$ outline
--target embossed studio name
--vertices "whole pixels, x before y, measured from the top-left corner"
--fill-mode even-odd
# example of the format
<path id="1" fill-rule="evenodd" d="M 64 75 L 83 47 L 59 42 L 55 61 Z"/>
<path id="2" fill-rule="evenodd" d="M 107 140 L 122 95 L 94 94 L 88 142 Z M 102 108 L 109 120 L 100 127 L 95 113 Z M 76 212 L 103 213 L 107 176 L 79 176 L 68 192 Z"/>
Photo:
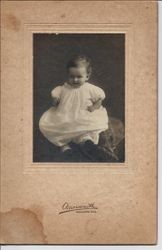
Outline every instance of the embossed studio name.
<path id="1" fill-rule="evenodd" d="M 83 205 L 85 204 L 78 204 L 72 205 L 67 202 L 65 202 L 62 206 L 62 210 L 58 213 L 61 214 L 70 212 L 83 213 L 96 213 L 98 208 L 95 205 L 95 203 L 90 203 Z"/>

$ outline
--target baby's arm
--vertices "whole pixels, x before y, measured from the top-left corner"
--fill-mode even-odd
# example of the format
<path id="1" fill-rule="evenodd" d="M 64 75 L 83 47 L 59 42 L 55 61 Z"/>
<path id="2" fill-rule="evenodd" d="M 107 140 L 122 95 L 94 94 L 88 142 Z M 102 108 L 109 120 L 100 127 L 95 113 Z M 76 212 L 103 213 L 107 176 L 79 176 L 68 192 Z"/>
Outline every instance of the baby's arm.
<path id="1" fill-rule="evenodd" d="M 61 92 L 62 88 L 62 86 L 58 86 L 52 90 L 51 95 L 52 99 L 52 103 L 54 107 L 57 107 L 60 101 Z"/>
<path id="2" fill-rule="evenodd" d="M 59 102 L 59 98 L 55 97 L 52 97 L 52 102 L 53 106 L 56 106 L 54 107 L 58 106 Z"/>
<path id="3" fill-rule="evenodd" d="M 88 111 L 93 112 L 95 110 L 100 108 L 102 104 L 102 98 L 99 98 L 96 102 L 92 103 L 94 104 L 90 106 L 87 108 Z"/>

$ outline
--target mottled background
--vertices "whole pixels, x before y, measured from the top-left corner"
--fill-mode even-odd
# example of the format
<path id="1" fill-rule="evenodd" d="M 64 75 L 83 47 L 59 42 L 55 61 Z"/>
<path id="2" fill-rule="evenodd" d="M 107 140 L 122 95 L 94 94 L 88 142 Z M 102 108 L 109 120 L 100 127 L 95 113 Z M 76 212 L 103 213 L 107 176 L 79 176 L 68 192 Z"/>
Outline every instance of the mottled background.
<path id="1" fill-rule="evenodd" d="M 125 34 L 47 34 L 34 34 L 33 39 L 33 65 L 34 69 L 33 82 L 33 105 L 33 162 L 48 162 L 59 161 L 57 148 L 56 148 L 43 137 L 40 132 L 38 127 L 38 123 L 41 116 L 51 105 L 51 90 L 56 86 L 66 81 L 66 62 L 73 56 L 79 54 L 84 54 L 90 57 L 92 61 L 93 70 L 90 82 L 103 88 L 106 94 L 106 98 L 104 104 L 108 111 L 109 116 L 117 118 L 124 123 L 125 119 Z"/>

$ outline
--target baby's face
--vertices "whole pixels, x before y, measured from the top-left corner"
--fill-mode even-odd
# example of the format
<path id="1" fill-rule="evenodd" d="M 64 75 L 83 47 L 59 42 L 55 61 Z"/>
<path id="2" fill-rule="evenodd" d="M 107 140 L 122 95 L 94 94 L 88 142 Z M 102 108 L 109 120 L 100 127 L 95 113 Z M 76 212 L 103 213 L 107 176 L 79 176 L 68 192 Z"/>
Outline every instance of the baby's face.
<path id="1" fill-rule="evenodd" d="M 69 67 L 68 76 L 68 83 L 74 87 L 80 87 L 82 85 L 88 80 L 88 76 L 86 67 L 71 67 L 70 69 Z"/>

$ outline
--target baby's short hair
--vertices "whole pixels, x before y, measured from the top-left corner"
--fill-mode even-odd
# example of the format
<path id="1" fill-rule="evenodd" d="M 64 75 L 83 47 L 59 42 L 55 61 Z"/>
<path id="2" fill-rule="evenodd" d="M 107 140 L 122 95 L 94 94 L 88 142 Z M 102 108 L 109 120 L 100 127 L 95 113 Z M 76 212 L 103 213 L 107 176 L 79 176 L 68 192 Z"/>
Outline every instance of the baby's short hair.
<path id="1" fill-rule="evenodd" d="M 80 55 L 76 56 L 69 60 L 67 64 L 67 70 L 69 70 L 69 68 L 74 67 L 85 66 L 87 70 L 88 76 L 90 76 L 92 71 L 91 61 L 87 56 L 83 55 Z"/>

